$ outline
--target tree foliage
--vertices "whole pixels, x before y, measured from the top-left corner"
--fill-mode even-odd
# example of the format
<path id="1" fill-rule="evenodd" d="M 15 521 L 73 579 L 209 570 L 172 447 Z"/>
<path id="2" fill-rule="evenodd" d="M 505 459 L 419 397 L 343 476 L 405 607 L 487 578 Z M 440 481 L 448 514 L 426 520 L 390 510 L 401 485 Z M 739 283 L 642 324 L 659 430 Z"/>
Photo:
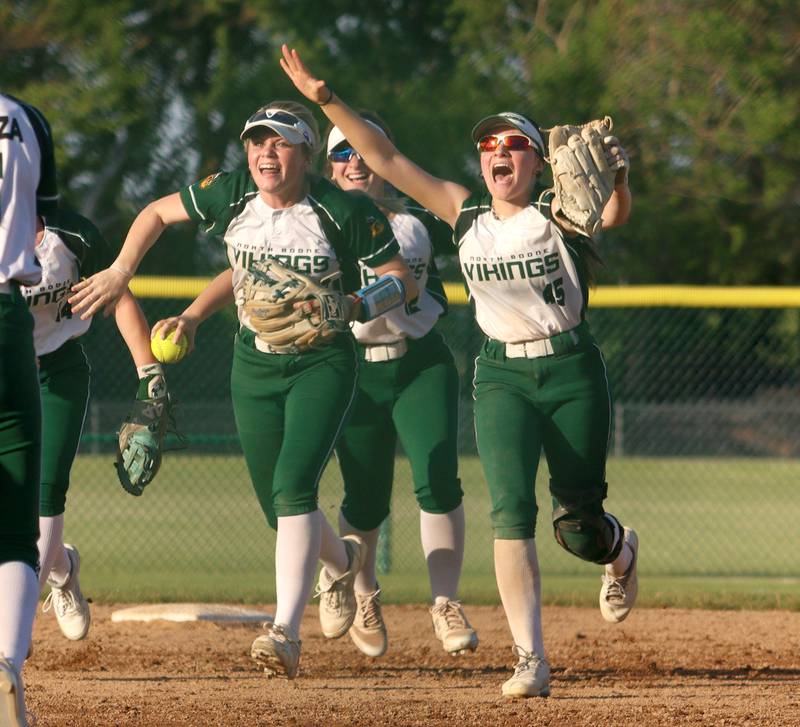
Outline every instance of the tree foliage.
<path id="1" fill-rule="evenodd" d="M 790 0 L 707 0 L 507 0 L 381 0 L 265 0 L 256 4 L 229 0 L 107 0 L 103 3 L 75 3 L 70 0 L 15 0 L 0 6 L 0 56 L 3 89 L 43 108 L 57 137 L 60 182 L 67 201 L 93 219 L 119 245 L 133 217 L 147 202 L 211 172 L 243 162 L 238 134 L 247 115 L 269 98 L 298 98 L 277 64 L 280 42 L 295 43 L 313 68 L 353 105 L 375 109 L 390 123 L 400 148 L 432 173 L 472 186 L 480 184 L 469 136 L 470 127 L 484 115 L 503 109 L 519 109 L 545 126 L 610 114 L 631 156 L 634 213 L 628 226 L 606 234 L 602 246 L 607 263 L 600 282 L 686 282 L 728 284 L 792 284 L 800 278 L 800 141 L 798 72 L 800 49 L 796 4 Z M 187 274 L 207 272 L 223 264 L 218 246 L 187 226 L 169 231 L 147 258 L 143 270 Z"/>

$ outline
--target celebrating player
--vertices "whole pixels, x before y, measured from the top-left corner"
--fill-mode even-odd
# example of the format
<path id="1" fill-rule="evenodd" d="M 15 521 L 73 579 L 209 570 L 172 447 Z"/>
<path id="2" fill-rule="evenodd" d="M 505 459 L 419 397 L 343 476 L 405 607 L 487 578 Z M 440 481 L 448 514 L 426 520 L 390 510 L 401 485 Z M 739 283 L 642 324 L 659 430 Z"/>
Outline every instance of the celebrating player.
<path id="1" fill-rule="evenodd" d="M 341 533 L 356 533 L 368 544 L 368 556 L 354 583 L 359 610 L 348 634 L 364 654 L 380 657 L 387 648 L 387 634 L 380 607 L 380 591 L 375 574 L 376 548 L 380 524 L 389 514 L 396 446 L 398 435 L 411 464 L 415 494 L 420 507 L 420 535 L 427 563 L 433 601 L 432 614 L 434 632 L 446 651 L 453 653 L 477 648 L 477 638 L 456 598 L 464 551 L 464 515 L 460 483 L 457 474 L 458 401 L 458 374 L 452 354 L 434 325 L 447 310 L 447 301 L 433 255 L 452 252 L 452 230 L 428 211 L 403 198 L 388 198 L 385 182 L 366 165 L 338 128 L 332 127 L 327 138 L 327 173 L 341 189 L 361 191 L 372 197 L 386 213 L 403 256 L 415 276 L 421 293 L 415 305 L 395 309 L 373 321 L 353 324 L 362 363 L 359 375 L 359 394 L 336 451 L 344 481 L 344 496 L 339 521 Z M 390 135 L 386 126 L 375 114 L 361 114 L 380 134 Z M 331 577 L 324 568 L 320 573 L 319 590 L 324 594 Z M 371 271 L 361 265 L 362 282 L 365 286 L 375 279 Z M 323 597 L 320 604 L 322 621 L 331 603 Z"/>
<path id="2" fill-rule="evenodd" d="M 37 213 L 54 211 L 58 199 L 52 138 L 49 124 L 38 109 L 0 93 L 0 114 L 3 130 L 0 135 L 0 332 L 0 495 L 0 723 L 5 727 L 28 727 L 21 670 L 29 647 L 39 591 L 36 573 L 39 563 L 37 544 L 41 446 L 41 412 L 33 339 L 33 321 L 20 291 L 20 286 L 36 284 L 42 275 L 34 254 Z"/>
<path id="3" fill-rule="evenodd" d="M 230 279 L 218 278 L 235 293 L 241 327 L 236 339 L 231 384 L 234 412 L 247 466 L 262 508 L 271 526 L 277 529 L 276 558 L 277 608 L 273 625 L 253 642 L 251 653 L 268 675 L 296 676 L 300 653 L 299 626 L 313 583 L 318 558 L 332 577 L 329 596 L 340 605 L 327 636 L 341 636 L 348 631 L 356 612 L 353 582 L 367 550 L 355 534 L 338 539 L 317 506 L 318 483 L 356 394 L 358 365 L 354 339 L 348 331 L 327 338 L 327 346 L 305 350 L 287 333 L 286 344 L 275 345 L 271 319 L 264 319 L 271 300 L 301 285 L 336 277 L 345 295 L 358 289 L 360 262 L 382 277 L 377 284 L 360 289 L 352 313 L 365 316 L 382 312 L 387 301 L 393 304 L 416 297 L 416 285 L 401 256 L 387 220 L 368 198 L 349 196 L 326 180 L 308 174 L 319 143 L 319 130 L 312 114 L 300 104 L 276 101 L 259 109 L 247 121 L 241 134 L 249 168 L 214 175 L 150 204 L 138 215 L 114 264 L 74 287 L 73 309 L 87 316 L 113 303 L 165 226 L 193 219 L 223 237 L 232 271 Z M 192 328 L 213 311 L 203 308 L 204 301 L 221 299 L 212 295 L 186 310 L 183 328 Z M 298 303 L 296 322 L 302 325 L 322 311 L 307 303 Z M 330 294 L 330 308 L 349 309 L 348 299 Z M 292 271 L 307 277 L 291 277 Z"/>
<path id="4" fill-rule="evenodd" d="M 584 319 L 587 297 L 589 244 L 571 236 L 575 229 L 558 215 L 544 216 L 531 201 L 534 184 L 544 165 L 544 143 L 536 123 L 516 113 L 500 113 L 481 120 L 473 130 L 486 190 L 474 194 L 460 185 L 433 177 L 400 153 L 390 140 L 346 106 L 326 83 L 311 76 L 296 51 L 284 46 L 281 65 L 300 91 L 322 109 L 376 174 L 418 201 L 454 228 L 462 269 L 476 305 L 476 319 L 487 337 L 477 361 L 475 376 L 475 421 L 479 453 L 491 495 L 496 579 L 519 659 L 512 677 L 503 684 L 502 694 L 512 697 L 547 696 L 550 672 L 543 645 L 540 608 L 540 581 L 534 537 L 536 509 L 534 483 L 542 447 L 550 468 L 554 532 L 559 545 L 582 559 L 604 565 L 600 603 L 602 616 L 616 623 L 627 617 L 636 597 L 637 535 L 603 510 L 602 502 L 606 495 L 605 468 L 611 420 L 611 400 L 603 357 Z M 628 219 L 631 202 L 627 181 L 627 159 L 616 138 L 606 139 L 608 163 L 618 170 L 612 193 L 602 213 L 603 227 L 619 226 Z"/>
<path id="5" fill-rule="evenodd" d="M 34 317 L 34 343 L 37 356 L 42 406 L 43 450 L 39 514 L 40 587 L 48 583 L 51 589 L 42 610 L 54 610 L 61 631 L 68 639 L 79 640 L 85 637 L 90 626 L 90 608 L 79 586 L 80 557 L 76 548 L 63 542 L 64 513 L 71 469 L 79 443 L 89 394 L 90 369 L 80 339 L 92 322 L 73 315 L 67 300 L 71 287 L 81 278 L 105 268 L 113 258 L 110 248 L 98 229 L 86 218 L 71 212 L 57 211 L 38 221 L 35 254 L 41 266 L 43 276 L 38 284 L 22 287 L 21 291 Z M 162 367 L 156 361 L 150 349 L 148 324 L 132 294 L 125 290 L 115 308 L 116 323 L 131 353 L 140 379 L 137 399 L 154 405 L 165 400 L 166 390 Z"/>

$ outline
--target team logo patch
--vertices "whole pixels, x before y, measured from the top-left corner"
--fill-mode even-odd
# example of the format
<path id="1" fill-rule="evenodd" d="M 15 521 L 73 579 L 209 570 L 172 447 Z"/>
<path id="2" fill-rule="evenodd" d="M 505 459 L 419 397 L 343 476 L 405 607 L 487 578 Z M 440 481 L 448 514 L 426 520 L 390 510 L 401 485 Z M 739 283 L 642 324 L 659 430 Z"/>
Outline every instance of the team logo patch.
<path id="1" fill-rule="evenodd" d="M 370 228 L 372 237 L 374 238 L 381 234 L 384 230 L 385 226 L 383 222 L 374 218 L 367 218 L 370 223 Z"/>
<path id="2" fill-rule="evenodd" d="M 213 184 L 213 183 L 220 175 L 220 173 L 216 173 L 208 176 L 201 181 L 199 185 L 200 189 L 205 189 Z"/>

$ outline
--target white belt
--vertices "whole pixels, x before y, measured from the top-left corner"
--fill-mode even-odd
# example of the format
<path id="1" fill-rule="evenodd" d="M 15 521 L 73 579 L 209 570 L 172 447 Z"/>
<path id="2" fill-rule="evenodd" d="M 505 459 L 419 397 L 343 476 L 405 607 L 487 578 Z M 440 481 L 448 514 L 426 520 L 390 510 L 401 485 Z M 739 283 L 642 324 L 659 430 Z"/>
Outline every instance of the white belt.
<path id="1" fill-rule="evenodd" d="M 269 344 L 261 339 L 256 335 L 254 339 L 254 345 L 255 349 L 263 353 L 266 353 L 278 355 L 297 355 L 296 351 L 293 353 L 290 351 L 277 351 Z"/>
<path id="2" fill-rule="evenodd" d="M 364 352 L 366 361 L 371 362 L 381 362 L 398 359 L 405 355 L 408 350 L 408 345 L 405 338 L 395 342 L 386 344 L 365 344 Z"/>
<path id="3" fill-rule="evenodd" d="M 539 340 L 505 344 L 505 354 L 507 358 L 536 358 L 548 356 L 554 354 L 554 350 L 550 339 L 541 339 Z M 578 343 L 578 335 L 573 331 L 568 331 L 575 345 Z"/>
<path id="4" fill-rule="evenodd" d="M 15 286 L 12 282 L 8 281 L 4 282 L 0 282 L 0 294 L 10 294 Z"/>

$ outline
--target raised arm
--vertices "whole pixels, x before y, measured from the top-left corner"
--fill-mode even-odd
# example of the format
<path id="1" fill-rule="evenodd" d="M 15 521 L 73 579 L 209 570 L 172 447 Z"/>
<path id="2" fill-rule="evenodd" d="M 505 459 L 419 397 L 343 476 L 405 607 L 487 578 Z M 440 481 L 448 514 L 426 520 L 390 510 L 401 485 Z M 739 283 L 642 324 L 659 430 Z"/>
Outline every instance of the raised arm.
<path id="1" fill-rule="evenodd" d="M 602 216 L 603 229 L 607 229 L 625 224 L 630 216 L 632 201 L 631 193 L 628 184 L 628 174 L 630 166 L 628 155 L 616 137 L 608 137 L 603 141 L 607 144 L 608 152 L 607 156 L 610 166 L 617 169 L 614 190 L 603 211 Z"/>
<path id="2" fill-rule="evenodd" d="M 69 299 L 73 312 L 80 314 L 81 319 L 88 319 L 102 309 L 107 317 L 112 312 L 146 253 L 156 241 L 165 227 L 172 224 L 190 219 L 177 192 L 151 203 L 140 212 L 129 231 L 120 253 L 110 267 L 95 274 L 73 286 L 73 294 Z"/>
<path id="3" fill-rule="evenodd" d="M 402 154 L 391 141 L 368 124 L 335 94 L 325 81 L 315 78 L 304 65 L 296 49 L 289 49 L 284 43 L 282 50 L 281 66 L 301 93 L 313 102 L 318 104 L 327 117 L 342 131 L 347 139 L 373 171 L 388 181 L 395 187 L 417 201 L 453 227 L 458 216 L 462 203 L 469 195 L 469 190 L 458 184 L 434 177 Z"/>
<path id="4" fill-rule="evenodd" d="M 188 354 L 194 350 L 196 332 L 199 325 L 216 312 L 233 303 L 234 299 L 232 284 L 232 269 L 227 269 L 214 278 L 211 282 L 185 310 L 179 315 L 158 321 L 152 328 L 152 337 L 158 335 L 163 339 L 173 330 L 172 340 L 177 342 L 182 334 L 186 334 L 188 341 Z"/>

